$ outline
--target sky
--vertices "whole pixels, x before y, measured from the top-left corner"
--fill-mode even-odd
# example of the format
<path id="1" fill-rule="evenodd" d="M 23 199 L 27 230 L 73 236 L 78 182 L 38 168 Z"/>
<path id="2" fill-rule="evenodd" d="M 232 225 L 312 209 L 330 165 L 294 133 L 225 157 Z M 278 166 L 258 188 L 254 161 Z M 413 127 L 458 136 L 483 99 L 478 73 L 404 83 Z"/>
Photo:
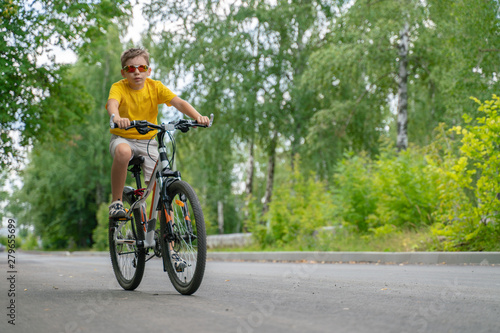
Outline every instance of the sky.
<path id="1" fill-rule="evenodd" d="M 147 24 L 143 17 L 141 9 L 143 4 L 145 0 L 138 0 L 133 6 L 133 18 L 132 25 L 129 27 L 128 32 L 125 37 L 125 41 L 132 40 L 135 44 L 140 40 L 140 36 L 141 32 L 147 28 Z"/>

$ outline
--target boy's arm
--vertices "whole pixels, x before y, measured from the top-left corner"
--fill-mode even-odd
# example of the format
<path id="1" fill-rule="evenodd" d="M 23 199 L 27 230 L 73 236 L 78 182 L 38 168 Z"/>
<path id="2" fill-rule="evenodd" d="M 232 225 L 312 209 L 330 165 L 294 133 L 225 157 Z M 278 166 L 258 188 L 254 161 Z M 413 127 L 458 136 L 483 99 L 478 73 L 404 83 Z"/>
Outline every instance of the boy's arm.
<path id="1" fill-rule="evenodd" d="M 177 96 L 170 101 L 170 104 L 180 111 L 184 114 L 197 121 L 197 123 L 205 125 L 209 125 L 210 121 L 208 117 L 204 116 L 201 115 L 191 104 Z"/>
<path id="2" fill-rule="evenodd" d="M 114 114 L 115 115 L 114 120 L 115 123 L 118 124 L 119 128 L 125 128 L 129 126 L 130 126 L 130 120 L 127 118 L 121 118 L 119 114 L 119 103 L 117 100 L 113 99 L 109 99 L 107 105 L 107 110 L 110 117 Z"/>

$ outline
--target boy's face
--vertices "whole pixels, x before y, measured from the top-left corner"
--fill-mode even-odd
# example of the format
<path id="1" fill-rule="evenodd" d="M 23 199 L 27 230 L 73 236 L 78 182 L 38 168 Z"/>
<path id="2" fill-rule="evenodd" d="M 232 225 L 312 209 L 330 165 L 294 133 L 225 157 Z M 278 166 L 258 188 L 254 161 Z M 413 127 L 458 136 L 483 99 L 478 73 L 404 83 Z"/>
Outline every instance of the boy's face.
<path id="1" fill-rule="evenodd" d="M 131 73 L 127 72 L 122 69 L 121 72 L 123 78 L 127 79 L 130 87 L 135 90 L 138 90 L 143 88 L 147 77 L 151 75 L 151 68 L 150 67 L 144 72 L 140 72 L 138 68 L 135 68 L 135 71 Z M 141 56 L 136 57 L 126 61 L 125 66 L 136 66 L 147 65 L 145 58 Z"/>

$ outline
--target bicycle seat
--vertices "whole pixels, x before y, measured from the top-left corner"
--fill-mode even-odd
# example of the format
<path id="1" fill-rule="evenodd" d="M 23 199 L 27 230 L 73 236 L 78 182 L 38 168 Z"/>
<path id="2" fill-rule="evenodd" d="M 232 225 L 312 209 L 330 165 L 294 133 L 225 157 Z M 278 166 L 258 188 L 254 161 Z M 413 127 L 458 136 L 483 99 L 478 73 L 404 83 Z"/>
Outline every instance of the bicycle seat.
<path id="1" fill-rule="evenodd" d="M 139 157 L 134 157 L 130 160 L 128 165 L 130 166 L 137 165 L 141 165 L 143 164 L 145 159 L 144 158 L 143 156 L 137 156 Z"/>

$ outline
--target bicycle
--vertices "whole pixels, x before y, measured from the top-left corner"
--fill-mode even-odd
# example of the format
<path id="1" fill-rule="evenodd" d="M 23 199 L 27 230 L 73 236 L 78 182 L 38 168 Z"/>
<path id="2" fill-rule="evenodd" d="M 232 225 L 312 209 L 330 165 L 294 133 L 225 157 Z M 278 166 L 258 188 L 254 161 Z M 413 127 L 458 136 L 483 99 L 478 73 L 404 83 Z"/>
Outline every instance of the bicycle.
<path id="1" fill-rule="evenodd" d="M 145 134 L 152 130 L 157 130 L 159 157 L 147 187 L 143 188 L 141 182 L 141 166 L 145 157 L 133 158 L 129 163 L 129 169 L 136 181 L 136 188 L 125 186 L 123 193 L 123 203 L 127 211 L 125 218 L 109 218 L 109 247 L 112 265 L 117 281 L 124 290 L 135 290 L 142 281 L 146 262 L 155 257 L 163 258 L 163 270 L 167 272 L 170 280 L 176 290 L 183 295 L 193 294 L 199 287 L 203 278 L 206 261 L 206 235 L 204 217 L 197 195 L 191 186 L 181 179 L 180 171 L 173 171 L 176 147 L 175 140 L 171 132 L 177 129 L 184 133 L 193 127 L 211 127 L 213 120 L 212 113 L 209 126 L 201 125 L 193 121 L 183 119 L 165 124 L 158 125 L 143 121 L 134 121 L 125 129 L 136 128 L 140 134 Z M 172 148 L 171 158 L 168 157 L 165 141 L 166 134 L 170 139 Z M 146 199 L 152 194 L 152 202 L 148 220 L 146 212 Z M 110 120 L 111 128 L 117 127 L 112 116 Z"/>

